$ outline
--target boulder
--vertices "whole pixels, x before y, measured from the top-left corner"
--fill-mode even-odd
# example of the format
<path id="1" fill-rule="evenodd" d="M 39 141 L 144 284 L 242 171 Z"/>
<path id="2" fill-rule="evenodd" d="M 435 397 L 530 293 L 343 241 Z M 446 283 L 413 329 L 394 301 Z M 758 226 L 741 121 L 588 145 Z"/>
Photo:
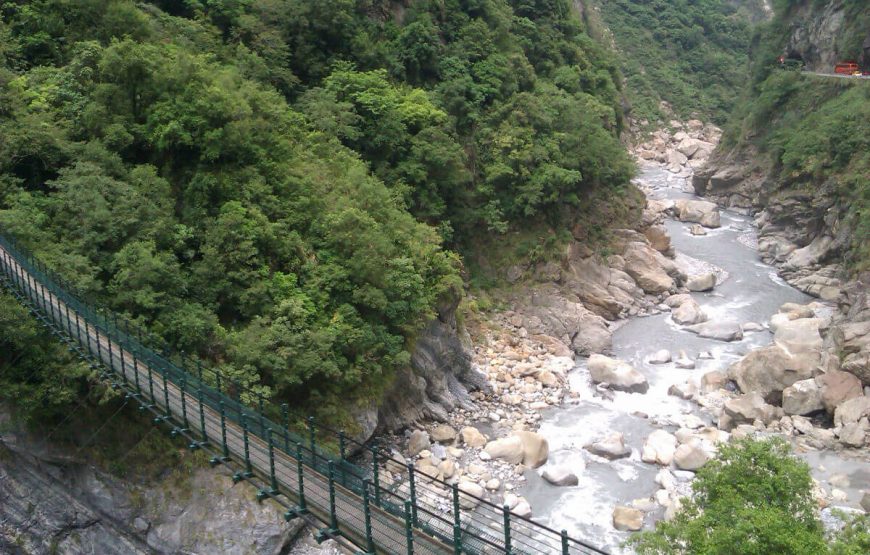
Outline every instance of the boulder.
<path id="1" fill-rule="evenodd" d="M 817 381 L 821 389 L 822 401 L 824 407 L 830 414 L 834 414 L 836 408 L 848 400 L 864 396 L 862 385 L 859 379 L 850 373 L 836 370 L 830 370 L 817 377 Z"/>
<path id="2" fill-rule="evenodd" d="M 692 298 L 678 306 L 671 314 L 672 319 L 679 325 L 693 325 L 705 322 L 707 320 L 707 316 L 703 311 L 698 303 Z"/>
<path id="3" fill-rule="evenodd" d="M 512 436 L 491 441 L 485 445 L 484 452 L 494 459 L 500 459 L 512 464 L 519 464 L 523 462 L 524 454 L 524 448 L 523 443 L 520 437 L 514 435 Z"/>
<path id="4" fill-rule="evenodd" d="M 704 393 L 710 393 L 724 388 L 728 380 L 727 376 L 720 371 L 711 371 L 704 374 L 701 379 L 701 391 Z"/>
<path id="5" fill-rule="evenodd" d="M 645 229 L 643 233 L 650 243 L 650 246 L 657 251 L 664 254 L 671 252 L 671 238 L 666 229 L 663 225 L 654 225 Z"/>
<path id="6" fill-rule="evenodd" d="M 683 382 L 685 383 L 671 385 L 668 390 L 668 394 L 686 400 L 692 399 L 697 391 L 697 387 L 691 382 Z"/>
<path id="7" fill-rule="evenodd" d="M 522 464 L 528 468 L 537 468 L 546 463 L 549 455 L 549 445 L 547 440 L 541 435 L 537 433 L 528 431 L 519 431 L 514 434 L 521 440 L 523 452 Z"/>
<path id="8" fill-rule="evenodd" d="M 625 446 L 623 433 L 615 432 L 604 439 L 585 446 L 585 449 L 596 455 L 610 460 L 614 460 L 627 457 L 631 455 L 631 449 Z"/>
<path id="9" fill-rule="evenodd" d="M 697 223 L 705 227 L 712 228 L 717 228 L 721 226 L 720 214 L 718 206 L 714 202 L 695 200 L 681 200 L 675 201 L 675 209 L 679 220 L 684 222 Z"/>
<path id="10" fill-rule="evenodd" d="M 557 486 L 576 486 L 579 482 L 578 478 L 566 465 L 559 465 L 555 466 L 548 466 L 542 473 L 542 477 L 548 482 Z"/>
<path id="11" fill-rule="evenodd" d="M 706 322 L 694 325 L 686 327 L 687 330 L 697 334 L 701 337 L 726 342 L 738 341 L 743 339 L 743 332 L 739 323 L 733 322 Z"/>
<path id="12" fill-rule="evenodd" d="M 691 359 L 685 351 L 681 350 L 678 357 L 674 362 L 676 367 L 682 369 L 695 369 L 696 365 L 695 361 Z"/>
<path id="13" fill-rule="evenodd" d="M 691 235 L 696 236 L 706 236 L 707 232 L 705 228 L 699 224 L 693 224 L 690 228 Z"/>
<path id="14" fill-rule="evenodd" d="M 840 442 L 846 447 L 861 448 L 867 443 L 867 433 L 870 426 L 866 418 L 858 423 L 850 423 L 843 426 L 840 432 L 839 437 Z"/>
<path id="15" fill-rule="evenodd" d="M 449 459 L 447 459 L 440 462 L 437 467 L 438 472 L 442 474 L 445 479 L 453 477 L 456 472 L 456 466 L 455 462 Z"/>
<path id="16" fill-rule="evenodd" d="M 661 254 L 643 243 L 631 242 L 626 247 L 623 257 L 625 261 L 625 271 L 645 293 L 658 294 L 671 290 L 675 287 L 674 279 L 667 273 L 660 260 Z"/>
<path id="17" fill-rule="evenodd" d="M 778 345 L 774 344 L 750 352 L 739 361 L 733 364 L 729 369 L 729 375 L 737 384 L 741 391 L 745 393 L 755 392 L 766 398 L 779 393 L 796 382 L 811 378 L 815 367 L 815 358 L 802 356 L 793 356 Z"/>
<path id="18" fill-rule="evenodd" d="M 410 435 L 408 447 L 408 451 L 411 456 L 415 456 L 425 449 L 428 449 L 431 445 L 429 435 L 426 431 L 420 430 L 414 430 Z"/>
<path id="19" fill-rule="evenodd" d="M 724 427 L 726 430 L 742 424 L 753 424 L 757 419 L 767 425 L 776 420 L 780 419 L 782 415 L 782 410 L 766 403 L 764 399 L 760 394 L 754 392 L 726 401 L 723 407 L 723 414 L 727 417 L 727 421 L 730 427 Z M 720 428 L 722 423 L 720 417 Z"/>
<path id="20" fill-rule="evenodd" d="M 685 293 L 679 294 L 671 295 L 665 299 L 664 304 L 669 307 L 673 309 L 678 307 L 685 303 L 693 300 L 692 295 Z"/>
<path id="21" fill-rule="evenodd" d="M 863 396 L 848 400 L 837 407 L 834 414 L 834 426 L 843 426 L 859 422 L 862 418 L 866 417 L 870 418 L 870 397 Z"/>
<path id="22" fill-rule="evenodd" d="M 694 471 L 700 468 L 713 457 L 704 447 L 703 442 L 696 438 L 688 442 L 680 445 L 676 450 L 674 454 L 674 461 L 678 469 Z"/>
<path id="23" fill-rule="evenodd" d="M 669 363 L 672 359 L 671 353 L 667 349 L 663 349 L 658 351 L 649 357 L 648 362 L 651 364 L 664 364 Z"/>
<path id="24" fill-rule="evenodd" d="M 469 447 L 483 447 L 487 442 L 487 437 L 474 427 L 469 426 L 461 429 L 460 433 L 463 443 Z"/>
<path id="25" fill-rule="evenodd" d="M 663 430 L 654 430 L 648 437 L 643 446 L 641 458 L 644 462 L 666 466 L 670 465 L 673 459 L 676 448 L 676 440 L 675 436 Z"/>
<path id="26" fill-rule="evenodd" d="M 712 290 L 717 285 L 717 279 L 715 273 L 707 273 L 697 276 L 691 276 L 686 285 L 686 286 L 690 291 L 697 292 L 704 292 Z"/>
<path id="27" fill-rule="evenodd" d="M 565 344 L 570 345 L 575 353 L 581 355 L 608 352 L 612 346 L 611 332 L 605 319 L 601 316 L 591 311 L 576 297 L 568 298 L 565 292 L 560 290 L 553 284 L 538 286 L 517 300 L 517 311 L 522 314 L 522 325 L 530 335 L 545 335 L 553 337 Z"/>
<path id="28" fill-rule="evenodd" d="M 436 442 L 442 443 L 455 441 L 456 435 L 456 431 L 452 427 L 442 424 L 435 427 L 430 434 L 431 439 Z"/>
<path id="29" fill-rule="evenodd" d="M 607 383 L 613 389 L 621 391 L 644 393 L 648 390 L 649 385 L 646 379 L 641 373 L 625 362 L 602 355 L 596 355 L 590 356 L 587 367 L 594 383 Z"/>
<path id="30" fill-rule="evenodd" d="M 642 529 L 643 523 L 644 513 L 638 509 L 622 506 L 617 506 L 614 510 L 612 516 L 613 525 L 616 530 L 623 531 L 638 531 Z"/>
<path id="31" fill-rule="evenodd" d="M 474 509 L 480 502 L 480 500 L 484 494 L 484 488 L 475 482 L 467 481 L 460 481 L 458 486 L 459 491 L 468 495 L 459 495 L 459 503 L 461 508 L 467 510 Z"/>
<path id="32" fill-rule="evenodd" d="M 786 415 L 806 415 L 824 408 L 822 400 L 822 391 L 815 379 L 807 379 L 794 382 L 791 386 L 785 388 L 782 393 L 782 406 L 783 410 Z"/>
<path id="33" fill-rule="evenodd" d="M 774 336 L 774 342 L 792 355 L 805 357 L 809 361 L 807 365 L 815 366 L 819 363 L 823 341 L 819 330 L 823 324 L 823 320 L 815 318 L 802 318 L 790 320 L 777 326 Z"/>

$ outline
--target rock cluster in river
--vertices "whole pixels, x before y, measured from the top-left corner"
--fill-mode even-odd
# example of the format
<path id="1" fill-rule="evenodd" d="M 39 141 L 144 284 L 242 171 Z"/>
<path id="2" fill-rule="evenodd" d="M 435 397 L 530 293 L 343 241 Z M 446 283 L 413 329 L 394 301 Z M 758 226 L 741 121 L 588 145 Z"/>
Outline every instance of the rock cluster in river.
<path id="1" fill-rule="evenodd" d="M 639 158 L 643 160 L 659 162 L 675 173 L 687 173 L 693 170 L 703 167 L 721 138 L 722 130 L 711 124 L 705 124 L 698 120 L 690 120 L 684 123 L 676 121 L 670 122 L 670 130 L 660 130 L 653 133 L 648 140 L 638 145 L 635 150 Z"/>

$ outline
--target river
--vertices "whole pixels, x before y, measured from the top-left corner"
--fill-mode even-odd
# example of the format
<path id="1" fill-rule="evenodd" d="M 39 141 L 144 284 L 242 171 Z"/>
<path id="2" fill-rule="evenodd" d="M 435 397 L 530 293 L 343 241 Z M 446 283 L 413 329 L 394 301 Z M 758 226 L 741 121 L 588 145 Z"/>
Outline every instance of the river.
<path id="1" fill-rule="evenodd" d="M 651 388 L 644 394 L 618 392 L 604 396 L 591 385 L 583 358 L 570 376 L 571 389 L 578 395 L 571 403 L 544 413 L 540 431 L 550 443 L 550 464 L 569 464 L 580 479 L 577 487 L 555 487 L 544 481 L 536 471 L 528 471 L 522 493 L 535 509 L 536 519 L 554 528 L 568 530 L 571 535 L 617 552 L 628 534 L 614 530 L 611 519 L 614 505 L 627 505 L 638 498 L 651 498 L 659 488 L 654 479 L 661 467 L 639 460 L 645 438 L 658 427 L 674 433 L 690 414 L 711 425 L 711 417 L 696 404 L 667 394 L 668 387 L 691 379 L 698 381 L 707 371 L 726 370 L 728 366 L 754 348 L 771 343 L 770 331 L 746 332 L 742 341 L 728 343 L 698 337 L 674 324 L 668 313 L 630 319 L 613 334 L 614 356 L 628 362 L 645 375 Z M 814 300 L 780 280 L 775 268 L 761 262 L 755 248 L 755 230 L 750 216 L 722 210 L 722 226 L 702 236 L 692 236 L 686 223 L 670 220 L 665 222 L 682 267 L 715 265 L 720 282 L 712 292 L 691 294 L 713 321 L 757 322 L 764 325 L 784 302 L 807 303 Z M 870 483 L 870 475 L 866 464 L 845 459 L 831 452 L 805 453 L 817 479 L 826 480 L 834 473 L 846 473 L 853 487 L 845 486 L 853 506 L 859 498 L 856 484 Z M 654 199 L 698 198 L 685 191 L 686 180 L 656 166 L 644 166 L 637 180 Z M 582 448 L 616 431 L 623 433 L 632 456 L 612 462 L 596 457 Z M 647 357 L 664 348 L 671 351 L 675 359 L 682 349 L 697 363 L 694 370 L 677 369 L 673 363 L 656 365 L 647 363 Z M 664 514 L 659 506 L 644 520 L 647 529 Z M 687 492 L 691 473 L 675 471 Z M 699 358 L 700 353 L 708 353 L 710 358 Z"/>

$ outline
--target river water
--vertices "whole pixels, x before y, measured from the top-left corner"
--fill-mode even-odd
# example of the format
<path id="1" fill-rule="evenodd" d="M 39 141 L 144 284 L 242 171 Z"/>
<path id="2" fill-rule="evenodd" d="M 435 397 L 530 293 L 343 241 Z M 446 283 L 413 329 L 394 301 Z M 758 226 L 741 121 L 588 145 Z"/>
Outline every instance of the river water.
<path id="1" fill-rule="evenodd" d="M 522 494 L 531 502 L 537 520 L 558 530 L 567 529 L 572 536 L 616 552 L 629 534 L 616 531 L 612 525 L 612 510 L 617 505 L 628 505 L 635 499 L 651 497 L 659 487 L 653 479 L 661 467 L 640 461 L 640 454 L 645 438 L 658 427 L 674 433 L 689 414 L 711 423 L 709 415 L 704 415 L 696 404 L 667 394 L 669 386 L 699 377 L 712 370 L 723 370 L 754 348 L 771 343 L 772 335 L 769 331 L 747 332 L 742 341 L 727 343 L 698 337 L 673 323 L 668 313 L 631 319 L 613 333 L 614 356 L 630 363 L 648 378 L 650 389 L 645 395 L 617 392 L 605 399 L 591 384 L 584 359 L 578 359 L 578 367 L 570 374 L 571 388 L 577 395 L 576 402 L 545 412 L 540 430 L 550 443 L 550 464 L 569 464 L 580 478 L 578 487 L 554 487 L 543 480 L 538 472 L 528 471 Z M 761 262 L 755 248 L 755 230 L 750 217 L 723 210 L 721 229 L 709 230 L 706 236 L 691 236 L 688 224 L 670 220 L 665 223 L 680 261 L 696 267 L 716 266 L 720 282 L 712 292 L 692 294 L 712 321 L 726 321 L 766 323 L 784 302 L 808 303 L 813 299 L 786 284 L 772 267 Z M 656 166 L 643 167 L 638 181 L 652 199 L 698 198 L 684 190 L 686 181 Z M 811 453 L 806 455 L 818 480 L 824 480 L 833 472 L 846 472 L 853 484 L 870 483 L 870 472 L 865 464 L 844 460 L 832 453 Z M 616 431 L 623 432 L 631 457 L 611 462 L 596 457 L 582 448 Z M 694 370 L 677 369 L 673 364 L 649 365 L 645 358 L 662 349 L 670 349 L 675 359 L 682 349 L 697 363 Z M 647 528 L 664 513 L 660 509 L 645 518 Z M 852 506 L 858 502 L 857 487 L 848 490 Z M 702 351 L 713 356 L 708 359 L 697 359 Z"/>

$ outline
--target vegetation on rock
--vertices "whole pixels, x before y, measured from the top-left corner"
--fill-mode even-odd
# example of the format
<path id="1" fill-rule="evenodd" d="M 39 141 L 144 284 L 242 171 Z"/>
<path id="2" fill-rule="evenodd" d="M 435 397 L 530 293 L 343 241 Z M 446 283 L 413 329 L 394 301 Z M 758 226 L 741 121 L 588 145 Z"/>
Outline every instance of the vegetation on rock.
<path id="1" fill-rule="evenodd" d="M 631 538 L 630 542 L 641 555 L 670 554 L 712 554 L 759 555 L 771 553 L 781 553 L 814 555 L 822 553 L 860 553 L 868 547 L 870 538 L 862 528 L 867 518 L 859 516 L 850 522 L 829 547 L 824 529 L 818 518 L 812 492 L 813 484 L 808 465 L 791 455 L 789 445 L 781 438 L 766 440 L 745 439 L 720 446 L 718 457 L 701 468 L 692 484 L 693 497 L 684 500 L 682 508 L 672 521 L 660 521 L 653 532 L 644 532 Z"/>
<path id="2" fill-rule="evenodd" d="M 381 0 L 154 1 L 110 0 L 5 2 L 0 16 L 0 223 L 85 295 L 145 325 L 175 347 L 220 365 L 235 380 L 293 403 L 300 413 L 352 406 L 354 399 L 376 397 L 397 368 L 407 365 L 416 333 L 462 286 L 459 250 L 474 240 L 530 225 L 568 227 L 596 193 L 619 198 L 634 169 L 617 137 L 622 125 L 618 71 L 606 51 L 588 36 L 568 0 L 417 1 L 411 4 Z"/>
<path id="3" fill-rule="evenodd" d="M 670 115 L 660 104 L 665 100 L 678 118 L 696 117 L 722 124 L 733 107 L 745 82 L 749 40 L 751 35 L 749 14 L 732 2 L 717 0 L 602 0 L 597 3 L 604 23 L 611 32 L 619 55 L 620 65 L 627 81 L 626 90 L 633 118 L 654 124 L 668 121 Z"/>

